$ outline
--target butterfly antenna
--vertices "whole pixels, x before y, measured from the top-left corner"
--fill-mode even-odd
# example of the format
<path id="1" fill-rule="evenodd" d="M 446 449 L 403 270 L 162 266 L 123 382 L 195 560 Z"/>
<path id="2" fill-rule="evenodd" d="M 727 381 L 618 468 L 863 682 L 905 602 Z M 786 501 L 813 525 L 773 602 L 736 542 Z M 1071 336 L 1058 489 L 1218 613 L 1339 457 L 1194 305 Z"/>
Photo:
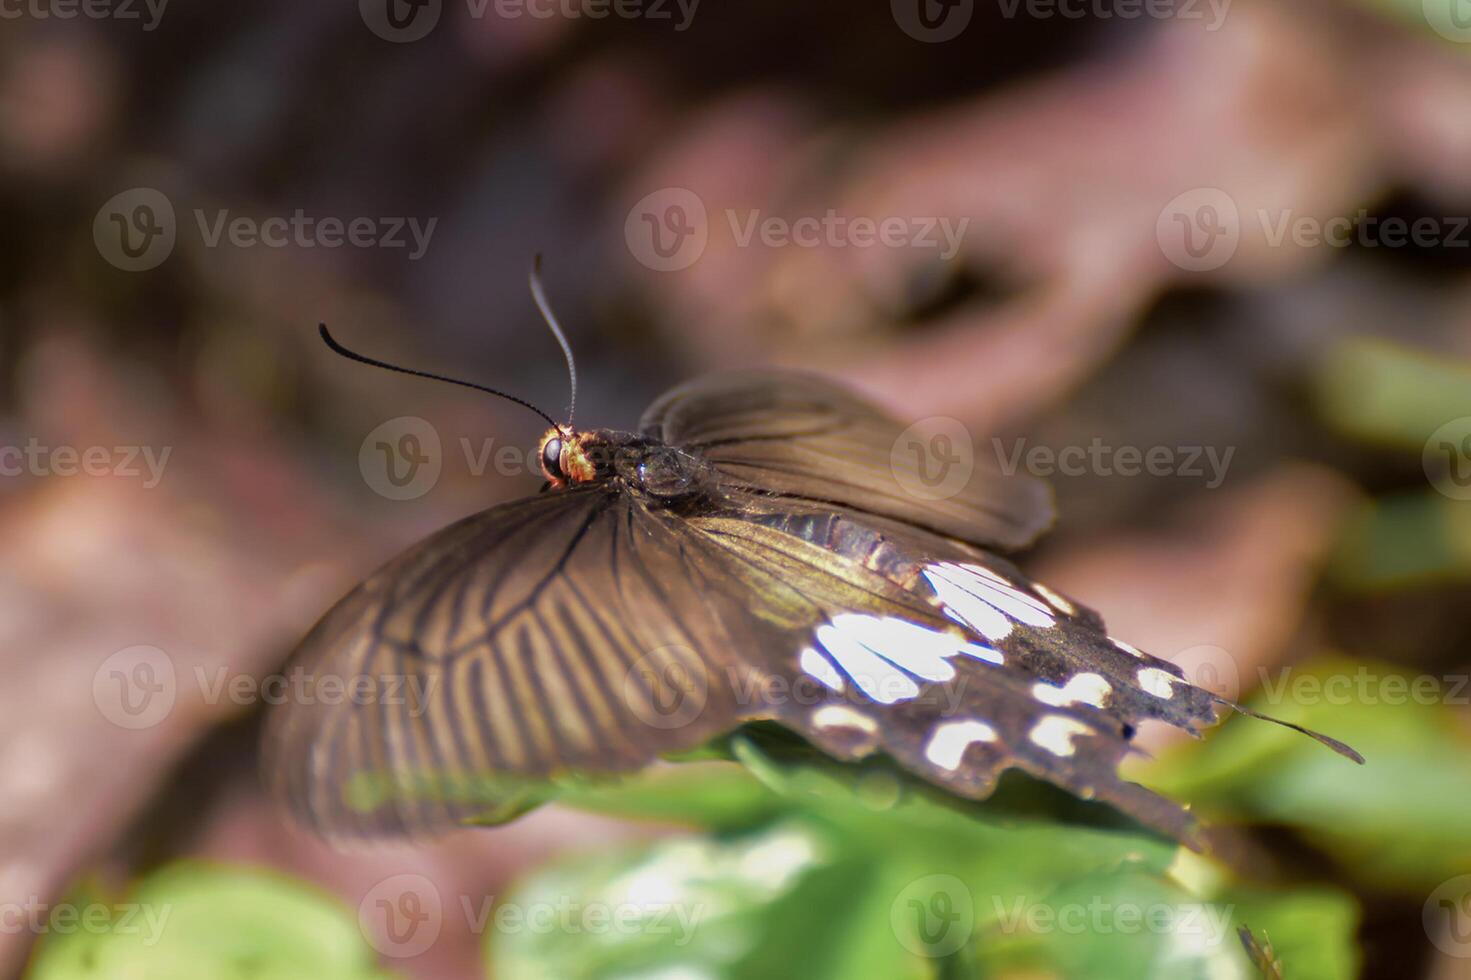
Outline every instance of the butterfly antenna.
<path id="1" fill-rule="evenodd" d="M 1361 765 L 1365 763 L 1363 756 L 1347 744 L 1301 725 L 1254 711 L 1239 704 L 1223 698 L 1215 698 L 1217 702 L 1224 705 L 1249 717 L 1269 722 L 1306 735 L 1345 757 Z"/>
<path id="2" fill-rule="evenodd" d="M 402 367 L 368 357 L 348 349 L 335 340 L 324 323 L 319 325 L 320 335 L 328 347 L 336 353 L 346 358 L 372 366 L 395 372 L 453 384 L 473 389 L 506 399 L 529 409 L 547 421 L 552 427 L 557 428 L 558 424 L 546 413 L 527 401 L 502 391 L 481 385 L 433 373 Z"/>
<path id="3" fill-rule="evenodd" d="M 574 357 L 570 345 L 555 316 L 546 297 L 540 275 L 542 258 L 539 253 L 534 256 L 532 268 L 529 274 L 529 283 L 533 298 L 546 323 L 561 347 L 565 357 L 569 373 L 571 393 L 567 416 L 567 427 L 571 429 L 574 414 L 577 389 L 577 376 Z"/>

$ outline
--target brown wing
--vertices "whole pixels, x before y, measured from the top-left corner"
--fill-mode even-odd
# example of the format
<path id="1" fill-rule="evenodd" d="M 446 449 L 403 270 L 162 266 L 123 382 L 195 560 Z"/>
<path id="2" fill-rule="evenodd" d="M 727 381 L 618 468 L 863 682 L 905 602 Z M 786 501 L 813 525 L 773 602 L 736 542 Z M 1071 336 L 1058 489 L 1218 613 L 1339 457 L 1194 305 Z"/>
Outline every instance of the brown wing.
<path id="1" fill-rule="evenodd" d="M 694 452 L 711 461 L 728 480 L 762 493 L 840 507 L 900 521 L 985 547 L 1022 548 L 1049 526 L 1055 513 L 1047 484 L 1022 473 L 1006 475 L 979 453 L 955 459 L 962 485 L 944 484 L 926 492 L 947 460 L 928 458 L 923 440 L 905 436 L 906 427 L 857 395 L 817 377 L 785 372 L 737 372 L 701 377 L 668 391 L 647 410 L 640 425 L 644 434 Z"/>
<path id="2" fill-rule="evenodd" d="M 299 646 L 286 674 L 297 694 L 273 713 L 267 739 L 266 777 L 304 820 L 325 837 L 348 837 L 423 831 L 517 807 L 532 799 L 547 776 L 633 770 L 665 752 L 692 746 L 738 723 L 729 679 L 741 678 L 740 650 L 718 626 L 739 621 L 720 594 L 698 592 L 672 525 L 648 513 L 624 493 L 596 489 L 549 494 L 500 506 L 443 529 L 384 567 L 330 610 Z"/>
<path id="3" fill-rule="evenodd" d="M 1084 798 L 1103 800 L 1149 825 L 1191 843 L 1194 822 L 1179 805 L 1120 778 L 1117 769 L 1142 721 L 1161 721 L 1191 733 L 1213 723 L 1227 702 L 1189 683 L 1178 667 L 1109 637 L 1098 614 L 1031 580 L 999 557 L 921 530 L 876 523 L 820 509 L 771 509 L 771 501 L 752 496 L 719 513 L 691 518 L 691 551 L 704 550 L 746 591 L 767 635 L 760 656 L 769 687 L 759 710 L 742 714 L 777 720 L 841 759 L 883 750 L 916 775 L 964 797 L 985 798 L 1004 769 L 1018 768 Z M 1359 762 L 1352 749 L 1316 733 L 1306 733 Z"/>
<path id="4" fill-rule="evenodd" d="M 514 810 L 537 799 L 548 776 L 628 771 L 752 720 L 780 721 L 842 759 L 883 750 L 921 777 L 966 797 L 983 798 L 1003 769 L 1020 768 L 1087 798 L 1098 797 L 1175 836 L 1188 837 L 1191 822 L 1178 806 L 1117 777 L 1137 723 L 1156 718 L 1192 732 L 1214 719 L 1219 700 L 1185 682 L 1178 668 L 1108 639 L 1098 616 L 1027 580 L 1014 567 L 958 538 L 1022 537 L 1022 508 L 951 508 L 933 519 L 921 504 L 866 485 L 884 480 L 877 463 L 851 465 L 831 488 L 817 469 L 894 425 L 835 390 L 800 382 L 811 401 L 803 410 L 796 380 L 697 387 L 662 399 L 649 423 L 715 463 L 721 476 L 706 495 L 667 507 L 615 482 L 505 504 L 445 529 L 386 566 L 332 609 L 303 642 L 291 664 L 294 698 L 271 719 L 267 777 L 305 820 L 326 836 L 358 836 L 429 829 Z M 966 514 L 979 515 L 984 533 L 949 531 Z M 806 420 L 806 429 L 784 429 L 785 412 Z M 781 460 L 778 450 L 789 441 L 804 447 Z"/>
<path id="5" fill-rule="evenodd" d="M 754 500 L 752 506 L 690 521 L 704 547 L 724 555 L 744 587 L 765 599 L 766 673 L 780 679 L 763 712 L 839 758 L 857 758 L 881 750 L 918 776 L 965 798 L 989 796 L 1003 770 L 1018 768 L 1084 798 L 1105 800 L 1138 820 L 1183 840 L 1190 839 L 1194 823 L 1179 805 L 1120 778 L 1117 771 L 1140 721 L 1159 719 L 1191 732 L 1216 720 L 1217 699 L 1185 682 L 1177 667 L 1110 641 L 1097 615 L 1053 593 L 1048 599 L 1001 559 L 927 532 L 873 524 L 832 512 L 766 511 Z"/>

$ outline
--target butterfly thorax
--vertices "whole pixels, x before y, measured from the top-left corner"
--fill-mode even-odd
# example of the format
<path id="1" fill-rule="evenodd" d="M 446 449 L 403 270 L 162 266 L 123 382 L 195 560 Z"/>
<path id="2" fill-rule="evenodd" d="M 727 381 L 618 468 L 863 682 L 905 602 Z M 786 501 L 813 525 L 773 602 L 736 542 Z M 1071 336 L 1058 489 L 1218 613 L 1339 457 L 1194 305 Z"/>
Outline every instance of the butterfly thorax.
<path id="1" fill-rule="evenodd" d="M 603 429 L 583 431 L 558 428 L 545 433 L 541 445 L 542 467 L 553 489 L 603 485 L 614 490 L 624 490 L 665 503 L 704 496 L 714 487 L 713 467 L 695 455 L 657 440 L 631 433 Z"/>

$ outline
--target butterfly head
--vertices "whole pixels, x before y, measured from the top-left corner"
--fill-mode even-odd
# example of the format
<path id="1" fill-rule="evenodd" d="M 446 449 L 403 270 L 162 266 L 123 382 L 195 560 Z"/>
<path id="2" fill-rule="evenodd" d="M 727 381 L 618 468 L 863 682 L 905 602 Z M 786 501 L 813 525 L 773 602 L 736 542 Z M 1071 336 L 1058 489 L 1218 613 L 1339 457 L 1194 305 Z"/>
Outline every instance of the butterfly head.
<path id="1" fill-rule="evenodd" d="M 539 446 L 539 456 L 542 469 L 552 487 L 558 489 L 593 481 L 598 475 L 598 468 L 589 450 L 587 434 L 575 431 L 569 426 L 557 426 L 548 430 L 543 436 Z"/>

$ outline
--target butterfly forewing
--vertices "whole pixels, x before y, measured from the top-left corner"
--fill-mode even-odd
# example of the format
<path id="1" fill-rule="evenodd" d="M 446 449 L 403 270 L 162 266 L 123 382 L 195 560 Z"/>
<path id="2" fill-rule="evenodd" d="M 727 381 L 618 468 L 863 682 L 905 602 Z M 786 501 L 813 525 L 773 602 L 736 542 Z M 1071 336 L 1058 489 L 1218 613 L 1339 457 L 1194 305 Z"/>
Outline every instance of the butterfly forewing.
<path id="1" fill-rule="evenodd" d="M 318 692 L 284 706 L 273 718 L 267 772 L 294 809 L 325 836 L 362 836 L 427 830 L 490 813 L 550 776 L 635 770 L 664 752 L 692 746 L 737 723 L 730 690 L 708 680 L 739 676 L 732 645 L 709 634 L 731 616 L 719 594 L 697 594 L 684 564 L 676 531 L 620 494 L 593 489 L 541 496 L 497 507 L 445 529 L 390 563 L 342 600 L 305 639 L 293 663 Z M 319 694 L 327 686 L 366 691 L 367 697 L 331 698 Z"/>

